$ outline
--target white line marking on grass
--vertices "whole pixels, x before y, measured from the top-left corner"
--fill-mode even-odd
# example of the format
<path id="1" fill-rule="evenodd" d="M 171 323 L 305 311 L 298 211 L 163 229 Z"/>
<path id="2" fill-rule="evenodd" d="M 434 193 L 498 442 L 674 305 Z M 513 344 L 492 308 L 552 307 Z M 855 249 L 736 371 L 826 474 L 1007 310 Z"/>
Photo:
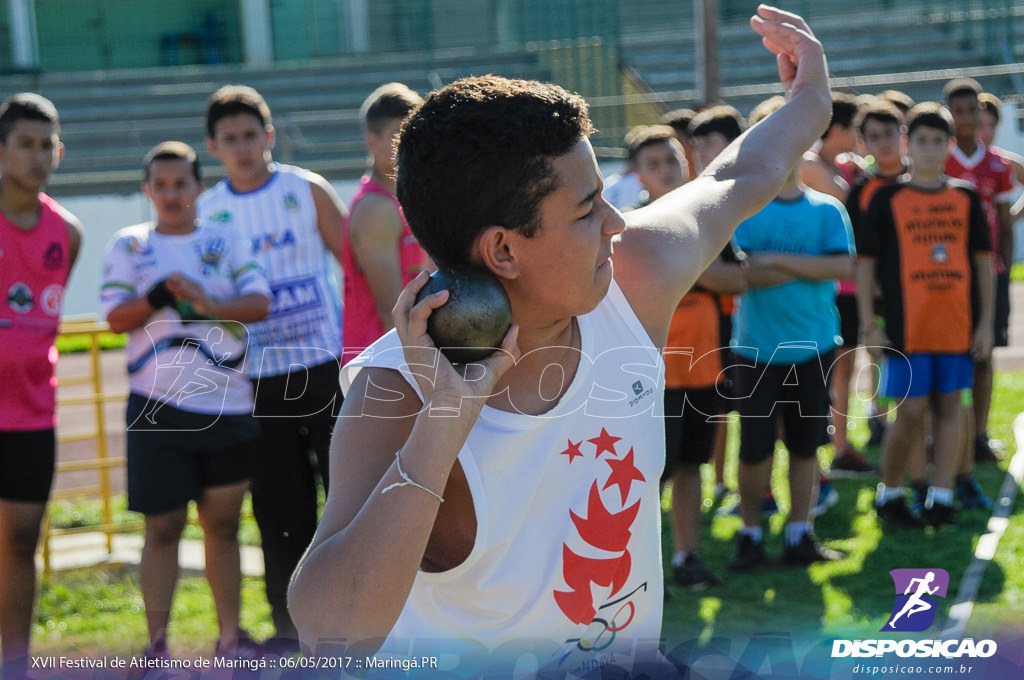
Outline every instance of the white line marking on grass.
<path id="1" fill-rule="evenodd" d="M 1024 412 L 1015 417 L 1012 428 L 1017 447 L 1017 451 L 1011 460 L 994 506 L 994 511 L 988 522 L 987 531 L 979 540 L 971 563 L 968 567 L 961 582 L 955 602 L 951 608 L 945 630 L 940 635 L 940 639 L 961 639 L 973 611 L 974 603 L 985 569 L 994 557 L 1000 540 L 1009 524 L 1008 518 L 1012 509 L 1014 498 L 1024 478 Z"/>

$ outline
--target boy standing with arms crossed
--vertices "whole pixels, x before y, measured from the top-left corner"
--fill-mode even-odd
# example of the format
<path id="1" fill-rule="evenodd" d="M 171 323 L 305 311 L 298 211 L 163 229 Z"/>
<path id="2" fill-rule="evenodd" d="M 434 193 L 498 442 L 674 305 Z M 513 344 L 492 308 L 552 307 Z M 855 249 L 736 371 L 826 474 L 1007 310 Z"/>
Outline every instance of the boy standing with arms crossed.
<path id="1" fill-rule="evenodd" d="M 845 210 L 836 198 L 807 188 L 798 181 L 799 168 L 794 168 L 776 197 L 758 213 L 739 224 L 734 236 L 735 245 L 746 253 L 749 266 L 748 290 L 739 297 L 730 347 L 743 363 L 737 371 L 736 397 L 741 418 L 738 478 L 742 526 L 729 569 L 740 571 L 755 568 L 765 560 L 761 502 L 763 490 L 768 488 L 779 421 L 789 457 L 790 514 L 785 527 L 783 562 L 798 565 L 842 559 L 844 555 L 821 545 L 812 530 L 812 509 L 821 473 L 816 450 L 828 443 L 827 421 L 830 405 L 826 375 L 833 364 L 835 347 L 841 342 L 834 280 L 852 275 L 853 236 Z M 772 118 L 767 109 L 759 126 Z"/>
<path id="2" fill-rule="evenodd" d="M 54 343 L 59 327 L 65 285 L 80 249 L 83 229 L 78 219 L 42 192 L 62 154 L 57 110 L 50 101 L 32 92 L 12 96 L 0 106 L 0 270 L 0 291 L 6 304 L 0 305 L 0 343 L 5 348 L 0 363 L 0 490 L 0 631 L 4 677 L 20 680 L 25 675 L 36 586 L 34 557 L 53 477 L 56 451 L 55 427 L 55 367 L 57 352 Z"/>
<path id="3" fill-rule="evenodd" d="M 880 188 L 868 208 L 867 219 L 858 232 L 858 303 L 865 326 L 865 345 L 890 348 L 884 358 L 881 383 L 882 394 L 902 401 L 882 444 L 882 480 L 875 498 L 879 516 L 894 525 L 911 526 L 917 523 L 907 507 L 902 480 L 909 452 L 915 449 L 914 437 L 920 434 L 925 411 L 931 410 L 934 426 L 934 472 L 922 513 L 925 522 L 935 526 L 954 523 L 953 482 L 961 461 L 962 391 L 971 387 L 974 363 L 991 360 L 994 301 L 992 261 L 986 219 L 976 192 L 951 181 L 942 173 L 954 127 L 950 113 L 932 102 L 914 106 L 908 119 L 908 153 L 912 167 L 909 182 Z M 874 320 L 872 291 L 877 278 L 886 303 L 884 332 Z"/>
<path id="4" fill-rule="evenodd" d="M 250 324 L 250 378 L 255 381 L 255 414 L 260 420 L 262 435 L 252 479 L 253 511 L 262 535 L 268 601 L 272 608 L 277 637 L 287 651 L 297 637 L 286 608 L 286 591 L 292 571 L 315 532 L 317 521 L 317 471 L 326 487 L 329 440 L 341 398 L 338 382 L 342 322 L 336 293 L 329 283 L 329 253 L 341 259 L 341 237 L 346 208 L 324 177 L 298 168 L 274 163 L 270 154 L 275 140 L 269 107 L 259 93 L 246 86 L 228 85 L 210 97 L 206 118 L 209 152 L 224 165 L 228 176 L 198 199 L 199 215 L 204 222 L 234 226 L 250 243 L 251 250 L 266 273 L 275 300 L 266 321 Z"/>

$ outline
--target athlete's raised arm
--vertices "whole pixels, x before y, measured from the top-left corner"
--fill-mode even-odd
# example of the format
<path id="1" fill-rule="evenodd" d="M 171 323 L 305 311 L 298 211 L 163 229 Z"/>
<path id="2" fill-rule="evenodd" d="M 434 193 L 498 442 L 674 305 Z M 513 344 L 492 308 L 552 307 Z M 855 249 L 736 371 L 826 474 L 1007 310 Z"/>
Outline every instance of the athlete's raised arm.
<path id="1" fill-rule="evenodd" d="M 830 117 L 831 99 L 823 48 L 801 17 L 762 4 L 750 23 L 769 51 L 777 56 L 780 79 L 786 91 L 787 104 L 739 137 L 698 177 L 645 208 L 626 214 L 627 226 L 615 248 L 615 277 L 656 343 L 664 339 L 671 313 L 678 301 L 728 241 L 737 224 L 759 210 L 777 194 L 789 172 L 826 128 Z"/>

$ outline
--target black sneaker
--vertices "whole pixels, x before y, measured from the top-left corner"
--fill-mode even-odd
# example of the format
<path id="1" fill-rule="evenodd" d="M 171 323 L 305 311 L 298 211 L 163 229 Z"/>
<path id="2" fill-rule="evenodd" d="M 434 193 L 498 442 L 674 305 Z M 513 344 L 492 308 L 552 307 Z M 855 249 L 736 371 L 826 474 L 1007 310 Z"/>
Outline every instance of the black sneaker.
<path id="1" fill-rule="evenodd" d="M 887 422 L 884 414 L 875 416 L 868 418 L 868 426 L 870 435 L 866 445 L 869 448 L 880 447 L 881 445 L 885 430 L 887 426 Z"/>
<path id="2" fill-rule="evenodd" d="M 830 474 L 831 478 L 859 478 L 877 476 L 879 471 L 878 467 L 867 460 L 858 452 L 851 447 L 841 452 L 838 452 L 831 463 Z"/>
<path id="3" fill-rule="evenodd" d="M 722 579 L 709 569 L 697 555 L 688 555 L 682 565 L 672 567 L 673 584 L 683 587 L 691 587 L 698 590 L 711 586 L 722 585 Z"/>
<path id="4" fill-rule="evenodd" d="M 927 525 L 934 527 L 939 527 L 945 525 L 956 525 L 956 512 L 953 506 L 935 502 L 926 502 L 922 511 L 922 518 Z"/>
<path id="5" fill-rule="evenodd" d="M 993 502 L 984 492 L 979 483 L 973 474 L 957 478 L 955 486 L 955 493 L 956 499 L 962 509 L 967 510 L 978 508 L 988 510 L 992 508 Z"/>
<path id="6" fill-rule="evenodd" d="M 897 528 L 917 528 L 921 526 L 921 522 L 913 514 L 908 507 L 905 499 L 901 497 L 892 499 L 881 505 L 876 505 L 876 515 L 885 525 Z"/>
<path id="7" fill-rule="evenodd" d="M 911 490 L 911 502 L 910 511 L 913 516 L 920 518 L 923 511 L 924 505 L 930 485 L 929 481 L 923 480 L 911 482 L 910 486 Z"/>
<path id="8" fill-rule="evenodd" d="M 729 570 L 739 571 L 750 570 L 762 563 L 765 559 L 765 551 L 763 542 L 756 542 L 747 534 L 739 532 L 735 551 L 728 563 Z"/>
<path id="9" fill-rule="evenodd" d="M 976 463 L 984 463 L 997 462 L 1001 460 L 1000 456 L 986 434 L 978 434 L 975 439 L 974 459 Z"/>
<path id="10" fill-rule="evenodd" d="M 837 561 L 846 558 L 846 554 L 826 547 L 821 544 L 812 532 L 806 532 L 798 544 L 785 546 L 782 556 L 782 561 L 789 564 L 809 565 L 816 562 Z"/>

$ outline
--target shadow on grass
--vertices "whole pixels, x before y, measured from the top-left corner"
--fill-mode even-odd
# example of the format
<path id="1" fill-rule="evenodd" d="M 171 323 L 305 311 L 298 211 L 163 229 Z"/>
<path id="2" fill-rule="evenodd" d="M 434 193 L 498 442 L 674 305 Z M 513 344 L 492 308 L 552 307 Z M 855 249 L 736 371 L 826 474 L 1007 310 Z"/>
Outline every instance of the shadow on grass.
<path id="1" fill-rule="evenodd" d="M 836 480 L 841 502 L 816 521 L 816 534 L 830 547 L 847 552 L 847 560 L 801 568 L 780 563 L 785 517 L 777 515 L 765 524 L 767 560 L 763 567 L 744 573 L 729 572 L 726 565 L 734 547 L 734 535 L 741 526 L 739 518 L 703 516 L 701 558 L 725 580 L 723 585 L 699 591 L 668 585 L 663 630 L 669 650 L 679 647 L 689 655 L 716 652 L 737 660 L 751 644 L 812 647 L 834 639 L 878 638 L 891 613 L 896 593 L 890 570 L 900 568 L 937 568 L 947 570 L 951 581 L 945 598 L 937 598 L 939 608 L 933 626 L 921 636 L 936 636 L 945 624 L 964 575 L 973 558 L 976 541 L 986 532 L 989 513 L 983 510 L 960 512 L 958 526 L 940 529 L 883 530 L 873 510 L 874 481 Z M 980 603 L 997 599 L 1002 592 L 1006 576 L 997 563 L 988 564 L 977 596 Z M 1002 478 L 997 468 L 981 480 L 987 492 L 995 496 Z M 670 581 L 671 540 L 666 515 L 664 541 L 666 578 Z M 1021 511 L 1019 495 L 1014 512 Z"/>

